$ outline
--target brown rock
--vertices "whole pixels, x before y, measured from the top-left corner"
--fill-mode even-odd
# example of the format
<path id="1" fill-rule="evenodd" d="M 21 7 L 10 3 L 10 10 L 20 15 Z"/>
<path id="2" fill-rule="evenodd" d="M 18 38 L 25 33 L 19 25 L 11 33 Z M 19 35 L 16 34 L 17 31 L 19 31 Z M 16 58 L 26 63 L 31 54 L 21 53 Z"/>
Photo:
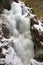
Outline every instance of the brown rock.
<path id="1" fill-rule="evenodd" d="M 4 22 L 6 23 L 2 23 L 2 28 L 3 36 L 6 38 L 10 38 L 11 34 L 11 28 L 9 24 L 10 23 Z"/>

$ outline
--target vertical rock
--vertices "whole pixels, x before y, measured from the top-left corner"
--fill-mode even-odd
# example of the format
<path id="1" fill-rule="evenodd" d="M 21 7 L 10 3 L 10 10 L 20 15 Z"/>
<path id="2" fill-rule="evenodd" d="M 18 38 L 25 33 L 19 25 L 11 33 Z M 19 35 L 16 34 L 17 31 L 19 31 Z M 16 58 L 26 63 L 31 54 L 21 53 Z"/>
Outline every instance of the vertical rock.
<path id="1" fill-rule="evenodd" d="M 0 0 L 0 7 L 1 5 L 0 9 L 2 10 L 2 8 L 8 9 L 9 11 L 10 7 L 10 3 L 11 4 L 13 0 Z"/>

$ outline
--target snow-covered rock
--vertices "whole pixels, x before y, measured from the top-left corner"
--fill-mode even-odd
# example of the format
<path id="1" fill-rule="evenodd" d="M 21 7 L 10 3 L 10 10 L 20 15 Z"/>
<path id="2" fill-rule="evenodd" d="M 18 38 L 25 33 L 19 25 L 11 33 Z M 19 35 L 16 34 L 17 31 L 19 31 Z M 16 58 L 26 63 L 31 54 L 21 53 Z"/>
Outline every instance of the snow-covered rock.
<path id="1" fill-rule="evenodd" d="M 31 59 L 28 65 L 43 65 L 43 62 L 39 62 L 34 59 Z"/>

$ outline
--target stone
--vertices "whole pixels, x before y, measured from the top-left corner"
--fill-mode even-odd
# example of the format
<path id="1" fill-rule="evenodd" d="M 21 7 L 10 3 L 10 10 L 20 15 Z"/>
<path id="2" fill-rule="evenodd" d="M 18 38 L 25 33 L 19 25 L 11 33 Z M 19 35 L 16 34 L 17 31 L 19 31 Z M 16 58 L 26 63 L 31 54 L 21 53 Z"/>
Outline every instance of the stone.
<path id="1" fill-rule="evenodd" d="M 10 38 L 11 36 L 11 26 L 9 22 L 7 20 L 2 14 L 1 17 L 1 22 L 0 29 L 1 27 L 0 32 L 0 37 L 2 37 L 2 36 L 6 38 Z"/>
<path id="2" fill-rule="evenodd" d="M 34 46 L 35 54 L 36 55 L 38 51 L 43 50 L 43 22 L 42 24 L 41 20 L 33 21 L 35 20 L 32 21 L 31 19 L 31 32 L 32 38 L 34 42 Z M 33 33 L 34 33 L 34 34 L 33 35 Z"/>
<path id="3" fill-rule="evenodd" d="M 0 0 L 0 13 L 4 8 L 9 10 L 11 6 L 11 4 L 13 0 Z"/>

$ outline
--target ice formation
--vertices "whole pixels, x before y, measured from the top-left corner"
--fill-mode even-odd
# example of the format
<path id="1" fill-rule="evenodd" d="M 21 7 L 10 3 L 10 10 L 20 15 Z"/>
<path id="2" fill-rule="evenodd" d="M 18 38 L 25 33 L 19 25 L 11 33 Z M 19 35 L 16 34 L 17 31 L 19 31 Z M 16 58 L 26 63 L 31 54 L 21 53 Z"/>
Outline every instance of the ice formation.
<path id="1" fill-rule="evenodd" d="M 29 60 L 34 57 L 34 44 L 32 40 L 32 37 L 31 37 L 31 31 L 30 31 L 30 22 L 32 21 L 29 19 L 34 18 L 36 15 L 32 14 L 31 8 L 26 6 L 23 2 L 19 1 L 19 3 L 16 3 L 16 2 L 12 2 L 12 4 L 11 4 L 11 9 L 8 11 L 8 10 L 4 9 L 3 13 L 1 14 L 1 16 L 4 21 L 3 22 L 5 21 L 5 22 L 8 22 L 9 23 L 11 28 L 10 29 L 12 30 L 10 31 L 11 38 L 8 39 L 5 39 L 5 38 L 1 40 L 7 41 L 8 43 L 10 43 L 10 45 L 9 48 L 7 50 L 3 49 L 3 54 L 6 54 L 5 62 L 6 62 L 6 65 L 11 65 L 12 64 L 12 65 L 23 65 L 24 64 L 24 65 L 27 65 L 29 63 Z M 8 26 L 7 28 L 9 27 L 9 25 L 7 25 Z M 11 40 L 13 40 L 11 41 Z M 10 51 L 12 51 L 10 52 Z M 9 36 L 9 35 L 8 35 Z M 8 41 L 7 41 L 8 40 Z M 12 42 L 12 43 L 11 43 Z M 6 52 L 5 51 L 6 51 Z M 5 53 L 4 52 L 5 52 Z M 7 54 L 6 53 L 7 53 Z M 14 56 L 14 57 L 13 56 Z M 10 63 L 9 63 L 10 62 Z"/>
<path id="2" fill-rule="evenodd" d="M 26 7 L 27 6 L 21 3 L 20 1 L 19 3 L 15 3 L 14 1 L 11 5 L 11 10 L 9 11 L 6 10 L 6 12 L 4 12 L 4 15 L 11 25 L 12 27 L 12 34 L 14 37 L 13 39 L 14 41 L 13 41 L 13 47 L 17 54 L 21 59 L 24 64 L 28 64 L 30 58 L 32 58 L 34 56 L 34 44 L 32 40 L 32 37 L 31 37 L 31 32 L 30 32 L 30 18 L 31 16 L 29 17 L 27 16 L 28 15 L 27 11 L 28 12 L 28 8 Z M 26 10 L 26 12 L 23 14 L 21 13 L 22 11 L 21 5 L 23 6 L 23 7 Z M 25 14 L 27 13 L 27 15 L 25 16 Z M 22 4 L 20 5 L 20 4 Z M 17 8 L 15 9 L 15 8 Z M 24 10 L 23 11 L 24 12 Z M 29 13 L 29 14 L 31 14 Z M 30 8 L 29 8 L 30 9 Z"/>

